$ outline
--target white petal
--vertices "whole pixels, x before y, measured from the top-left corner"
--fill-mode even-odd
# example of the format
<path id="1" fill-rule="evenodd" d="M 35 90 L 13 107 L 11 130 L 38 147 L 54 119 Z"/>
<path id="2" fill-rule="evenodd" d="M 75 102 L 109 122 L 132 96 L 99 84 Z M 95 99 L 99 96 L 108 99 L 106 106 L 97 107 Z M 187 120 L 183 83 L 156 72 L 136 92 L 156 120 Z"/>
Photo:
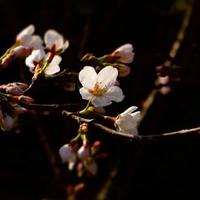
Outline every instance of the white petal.
<path id="1" fill-rule="evenodd" d="M 77 152 L 77 154 L 80 160 L 84 160 L 88 158 L 90 155 L 90 150 L 89 146 L 86 146 L 82 145 Z"/>
<path id="2" fill-rule="evenodd" d="M 34 65 L 32 56 L 31 55 L 29 56 L 25 59 L 25 63 L 27 67 L 28 66 L 31 70 L 32 73 L 32 69 L 36 68 L 35 67 L 35 65 Z"/>
<path id="3" fill-rule="evenodd" d="M 62 60 L 62 57 L 57 55 L 55 55 L 50 64 L 53 65 L 59 65 Z"/>
<path id="4" fill-rule="evenodd" d="M 128 43 L 126 44 L 125 44 L 116 49 L 115 51 L 120 52 L 129 52 L 133 51 L 133 47 L 132 44 Z"/>
<path id="5" fill-rule="evenodd" d="M 39 49 L 37 50 L 33 50 L 30 56 L 31 57 L 33 58 L 33 61 L 38 62 L 42 60 L 45 56 L 45 53 L 43 49 Z"/>
<path id="6" fill-rule="evenodd" d="M 88 89 L 93 89 L 95 85 L 97 77 L 97 74 L 94 68 L 89 66 L 85 66 L 79 73 L 79 80 L 83 86 L 84 87 Z"/>
<path id="7" fill-rule="evenodd" d="M 108 98 L 107 98 L 104 96 L 100 96 L 96 97 L 93 97 L 91 101 L 92 104 L 96 107 L 102 107 L 107 106 L 112 104 L 112 101 Z"/>
<path id="8" fill-rule="evenodd" d="M 131 133 L 129 134 L 136 136 L 134 135 L 138 135 L 138 129 L 136 128 L 131 128 L 133 129 L 128 129 L 123 131 L 123 132 L 127 133 Z"/>
<path id="9" fill-rule="evenodd" d="M 98 82 L 100 86 L 105 87 L 109 87 L 114 85 L 116 81 L 118 74 L 118 70 L 115 68 L 111 66 L 107 66 L 101 70 L 98 74 L 97 78 L 97 82 Z"/>
<path id="10" fill-rule="evenodd" d="M 137 123 L 141 120 L 141 113 L 142 112 L 138 111 L 131 114 L 131 115 Z"/>
<path id="11" fill-rule="evenodd" d="M 130 107 L 122 113 L 119 115 L 123 116 L 129 114 L 130 114 L 138 108 L 139 107 L 133 106 Z"/>
<path id="12" fill-rule="evenodd" d="M 44 71 L 45 74 L 48 75 L 52 75 L 59 72 L 60 71 L 60 67 L 57 65 L 50 65 L 46 67 Z"/>
<path id="13" fill-rule="evenodd" d="M 69 41 L 67 39 L 64 43 L 62 49 L 63 47 L 63 50 L 67 49 L 69 46 Z"/>
<path id="14" fill-rule="evenodd" d="M 56 31 L 54 30 L 49 30 L 45 33 L 44 37 L 44 41 L 46 45 L 47 48 L 50 49 L 55 45 L 56 50 L 62 49 L 63 48 L 64 40 L 63 36 Z"/>
<path id="15" fill-rule="evenodd" d="M 121 88 L 120 88 L 117 86 L 111 86 L 104 95 L 104 96 L 108 98 L 112 101 L 121 102 L 124 98 L 123 92 L 122 92 Z"/>
<path id="16" fill-rule="evenodd" d="M 59 154 L 63 162 L 68 162 L 70 161 L 75 162 L 76 160 L 76 155 L 69 144 L 66 144 L 62 146 L 59 150 Z"/>
<path id="17" fill-rule="evenodd" d="M 31 38 L 30 43 L 29 41 L 28 47 L 32 49 L 43 49 L 43 41 L 41 37 L 37 35 L 33 35 Z"/>
<path id="18" fill-rule="evenodd" d="M 68 164 L 68 168 L 69 170 L 73 170 L 76 163 L 75 161 L 69 161 Z"/>
<path id="19" fill-rule="evenodd" d="M 50 64 L 45 68 L 44 73 L 48 75 L 51 75 L 56 73 L 60 71 L 59 63 L 61 62 L 62 58 L 59 56 L 58 55 L 54 56 L 54 57 Z"/>
<path id="20" fill-rule="evenodd" d="M 39 49 L 37 50 L 33 50 L 31 54 L 32 55 L 30 55 L 26 58 L 25 63 L 30 69 L 32 71 L 31 69 L 35 68 L 35 66 L 34 62 L 38 63 L 45 57 L 45 53 L 43 49 Z"/>
<path id="21" fill-rule="evenodd" d="M 28 26 L 19 33 L 18 34 L 16 37 L 16 40 L 19 41 L 26 35 L 32 35 L 34 33 L 35 29 L 34 24 L 33 26 L 32 24 Z"/>
<path id="22" fill-rule="evenodd" d="M 81 87 L 79 91 L 82 97 L 82 99 L 89 100 L 91 100 L 93 97 L 94 96 L 90 93 L 89 93 L 88 89 L 87 89 L 83 87 L 82 88 Z"/>
<path id="23" fill-rule="evenodd" d="M 27 48 L 29 48 L 29 45 L 32 38 L 32 35 L 25 35 L 22 37 L 21 38 L 19 41 L 21 46 L 23 46 Z"/>

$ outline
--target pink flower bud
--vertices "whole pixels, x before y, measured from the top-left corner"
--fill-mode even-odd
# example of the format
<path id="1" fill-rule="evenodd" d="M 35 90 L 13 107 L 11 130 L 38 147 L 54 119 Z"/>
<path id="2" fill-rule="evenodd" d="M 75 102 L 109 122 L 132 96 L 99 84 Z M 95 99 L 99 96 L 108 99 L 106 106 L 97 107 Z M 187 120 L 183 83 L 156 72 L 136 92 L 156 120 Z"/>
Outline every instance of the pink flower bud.
<path id="1" fill-rule="evenodd" d="M 133 48 L 132 44 L 125 44 L 121 46 L 114 51 L 112 52 L 111 56 L 115 57 L 116 59 L 116 61 L 123 63 L 129 64 L 129 63 L 133 62 L 134 57 L 135 53 L 133 52 Z"/>
<path id="2" fill-rule="evenodd" d="M 93 154 L 94 154 L 100 149 L 101 145 L 101 141 L 98 140 L 94 142 L 91 148 L 92 155 Z"/>
<path id="3" fill-rule="evenodd" d="M 6 114 L 5 113 L 5 117 L 3 117 L 0 121 L 0 125 L 2 130 L 5 131 L 10 131 L 14 126 L 15 125 L 14 120 L 12 117 Z"/>
<path id="4" fill-rule="evenodd" d="M 18 100 L 23 102 L 26 103 L 30 104 L 34 102 L 34 99 L 28 96 L 22 95 L 20 96 L 18 96 Z"/>
<path id="5" fill-rule="evenodd" d="M 162 86 L 159 90 L 161 94 L 166 95 L 171 91 L 171 88 L 168 86 Z"/>
<path id="6" fill-rule="evenodd" d="M 28 110 L 25 108 L 17 104 L 12 104 L 13 109 L 14 107 L 14 112 L 17 114 L 23 114 L 27 112 Z"/>
<path id="7" fill-rule="evenodd" d="M 10 94 L 17 95 L 22 95 L 23 94 L 23 90 L 21 88 L 17 87 L 14 87 L 10 86 L 6 88 L 6 92 Z"/>
<path id="8" fill-rule="evenodd" d="M 22 95 L 24 90 L 28 88 L 28 85 L 24 83 L 16 82 L 12 83 L 5 84 L 0 86 L 0 89 L 4 90 L 8 93 L 15 95 Z"/>
<path id="9" fill-rule="evenodd" d="M 169 83 L 170 81 L 170 77 L 168 76 L 161 76 L 163 77 L 158 77 L 158 80 L 161 85 L 165 85 Z"/>

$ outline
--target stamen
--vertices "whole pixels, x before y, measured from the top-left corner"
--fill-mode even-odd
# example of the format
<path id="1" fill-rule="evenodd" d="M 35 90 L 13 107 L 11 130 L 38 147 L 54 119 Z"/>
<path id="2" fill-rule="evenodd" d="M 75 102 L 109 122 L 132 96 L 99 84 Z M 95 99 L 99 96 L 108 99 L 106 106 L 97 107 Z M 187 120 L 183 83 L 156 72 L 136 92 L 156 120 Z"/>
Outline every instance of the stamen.
<path id="1" fill-rule="evenodd" d="M 100 84 L 102 84 L 97 82 L 94 87 L 94 89 L 89 91 L 92 95 L 97 96 L 102 96 L 107 90 L 107 88 L 105 87 L 101 87 Z"/>

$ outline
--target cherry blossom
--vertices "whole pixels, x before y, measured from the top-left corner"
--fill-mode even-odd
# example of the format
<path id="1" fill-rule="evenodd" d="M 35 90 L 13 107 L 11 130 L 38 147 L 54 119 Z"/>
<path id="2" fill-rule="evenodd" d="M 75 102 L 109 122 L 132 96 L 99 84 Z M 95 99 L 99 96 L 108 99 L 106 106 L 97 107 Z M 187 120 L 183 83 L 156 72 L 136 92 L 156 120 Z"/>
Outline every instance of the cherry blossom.
<path id="1" fill-rule="evenodd" d="M 57 52 L 61 51 L 61 52 L 65 51 L 68 47 L 69 46 L 69 42 L 68 40 L 64 40 L 64 38 L 61 34 L 54 30 L 51 30 L 51 29 L 47 31 L 46 32 L 44 36 L 44 40 L 46 47 L 49 51 Z"/>
<path id="2" fill-rule="evenodd" d="M 33 26 L 32 24 L 28 26 L 19 33 L 16 37 L 16 44 L 14 44 L 18 47 L 19 46 L 23 46 L 24 48 L 31 49 L 41 49 L 43 48 L 42 44 L 43 42 L 40 36 L 36 35 L 33 35 L 33 34 L 35 30 L 34 24 Z"/>
<path id="3" fill-rule="evenodd" d="M 38 50 L 33 50 L 31 55 L 27 57 L 25 62 L 26 64 L 29 68 L 30 72 L 35 73 L 36 67 L 40 70 L 43 70 L 43 69 L 39 69 L 41 68 L 42 68 L 46 58 L 47 57 L 44 51 L 45 50 L 40 49 Z M 44 68 L 44 71 L 45 74 L 47 75 L 51 75 L 56 73 L 60 71 L 60 69 L 59 65 L 62 59 L 60 56 L 56 55 L 55 55 L 50 63 Z"/>
<path id="4" fill-rule="evenodd" d="M 118 71 L 117 69 L 112 67 L 113 66 L 107 66 L 104 68 L 97 74 L 94 68 L 90 66 L 86 66 L 80 71 L 79 76 L 79 80 L 83 86 L 79 91 L 83 99 L 91 101 L 92 104 L 96 107 L 102 107 L 110 105 L 112 101 L 119 102 L 123 100 L 124 96 L 122 90 L 118 86 L 114 86 L 118 75 Z"/>
<path id="5" fill-rule="evenodd" d="M 137 108 L 136 106 L 132 106 L 130 107 L 122 113 L 118 115 L 116 120 L 115 121 L 115 125 L 118 131 L 119 131 L 132 134 L 132 135 L 136 135 L 138 134 L 138 130 L 137 129 L 140 119 L 140 111 L 134 112 Z"/>

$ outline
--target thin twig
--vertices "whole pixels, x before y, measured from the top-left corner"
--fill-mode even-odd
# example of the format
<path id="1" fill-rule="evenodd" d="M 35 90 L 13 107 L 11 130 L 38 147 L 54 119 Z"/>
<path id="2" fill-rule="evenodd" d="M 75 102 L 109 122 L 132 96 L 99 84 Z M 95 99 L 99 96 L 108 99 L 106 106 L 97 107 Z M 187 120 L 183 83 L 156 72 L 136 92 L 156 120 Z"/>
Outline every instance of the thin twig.
<path id="1" fill-rule="evenodd" d="M 177 131 L 164 133 L 152 135 L 145 134 L 141 135 L 133 135 L 128 133 L 122 132 L 117 131 L 98 122 L 93 118 L 86 118 L 82 115 L 76 112 L 72 112 L 62 109 L 71 108 L 72 104 L 28 104 L 21 102 L 19 103 L 26 108 L 31 109 L 42 111 L 49 111 L 60 110 L 63 115 L 74 120 L 78 123 L 87 123 L 91 125 L 89 126 L 92 126 L 101 130 L 105 133 L 114 136 L 119 137 L 133 141 L 147 139 L 153 139 L 163 137 L 179 135 L 184 135 L 194 133 L 200 134 L 200 127 L 193 128 L 189 129 L 185 129 Z M 75 103 L 74 106 L 76 105 Z"/>
<path id="2" fill-rule="evenodd" d="M 193 7 L 193 2 L 194 4 L 193 0 L 190 5 L 187 6 L 182 22 L 181 26 L 177 34 L 176 39 L 172 45 L 172 46 L 169 52 L 169 59 L 166 60 L 163 64 L 163 66 L 167 66 L 170 67 L 178 52 L 180 48 L 185 37 L 185 34 L 187 29 L 189 25 L 190 20 L 192 15 Z M 160 91 L 157 89 L 153 89 L 148 96 L 143 105 L 143 108 L 141 113 L 142 115 L 142 119 L 145 117 L 149 109 L 153 103 L 156 97 L 156 94 Z M 158 78 L 157 78 L 154 85 L 157 86 L 158 86 L 159 81 Z"/>
<path id="3" fill-rule="evenodd" d="M 97 122 L 96 123 L 94 119 L 87 119 L 79 116 L 71 112 L 66 111 L 62 111 L 62 114 L 67 117 L 69 117 L 72 119 L 73 119 L 79 123 L 81 122 L 88 123 L 92 126 L 97 128 L 103 131 L 107 134 L 118 137 L 120 137 L 128 139 L 132 141 L 138 140 L 149 139 L 149 140 L 163 137 L 162 138 L 170 136 L 185 135 L 189 134 L 194 133 L 200 134 L 200 127 L 198 127 L 190 129 L 185 129 L 177 131 L 164 133 L 160 134 L 152 135 L 137 135 L 135 136 L 128 133 L 120 132 L 106 126 Z"/>

